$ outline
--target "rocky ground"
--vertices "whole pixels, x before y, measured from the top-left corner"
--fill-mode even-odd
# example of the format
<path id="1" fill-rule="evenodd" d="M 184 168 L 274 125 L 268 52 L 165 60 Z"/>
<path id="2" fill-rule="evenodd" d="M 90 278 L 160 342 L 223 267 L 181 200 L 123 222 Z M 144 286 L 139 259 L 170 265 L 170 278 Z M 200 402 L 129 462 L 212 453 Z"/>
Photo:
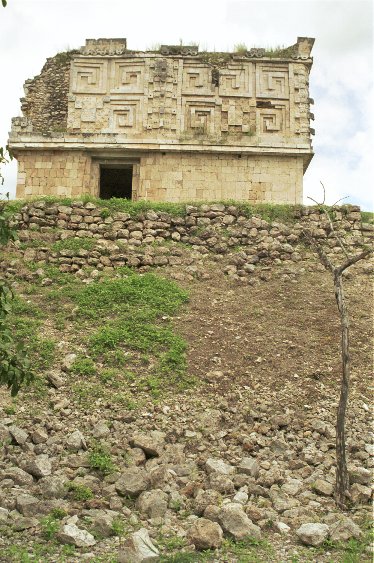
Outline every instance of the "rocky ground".
<path id="1" fill-rule="evenodd" d="M 164 562 L 210 561 L 215 562 L 337 562 L 372 561 L 369 536 L 373 451 L 371 425 L 372 286 L 367 265 L 354 266 L 345 281 L 351 320 L 352 383 L 347 421 L 347 438 L 352 497 L 350 510 L 342 514 L 334 503 L 335 458 L 335 418 L 340 378 L 340 332 L 331 278 L 311 255 L 262 268 L 244 280 L 231 271 L 232 257 L 210 256 L 196 248 L 183 249 L 178 265 L 154 268 L 157 274 L 176 280 L 189 294 L 189 301 L 168 321 L 187 342 L 188 383 L 183 390 L 166 389 L 156 394 L 133 381 L 127 384 L 134 402 L 116 403 L 116 387 L 101 395 L 102 377 L 87 400 L 78 400 L 73 385 L 86 379 L 71 370 L 77 356 L 77 342 L 84 334 L 72 335 L 72 324 L 57 326 L 46 314 L 40 330 L 58 342 L 53 359 L 30 390 L 22 390 L 15 401 L 2 389 L 0 403 L 0 438 L 3 445 L 0 467 L 0 561 L 115 562 L 159 561 Z M 21 298 L 50 310 L 46 292 L 59 287 L 42 262 L 27 277 L 24 264 L 13 268 L 12 279 Z M 136 364 L 135 375 L 149 368 Z M 76 277 L 83 285 L 87 280 L 82 272 Z"/>

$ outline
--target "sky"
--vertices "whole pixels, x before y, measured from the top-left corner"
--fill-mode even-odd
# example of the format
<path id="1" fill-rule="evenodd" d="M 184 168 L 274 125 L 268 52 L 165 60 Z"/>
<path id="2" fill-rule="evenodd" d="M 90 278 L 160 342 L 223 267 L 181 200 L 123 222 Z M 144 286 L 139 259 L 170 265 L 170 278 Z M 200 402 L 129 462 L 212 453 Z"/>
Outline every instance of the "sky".
<path id="1" fill-rule="evenodd" d="M 362 209 L 374 210 L 373 169 L 374 152 L 373 131 L 373 0 L 190 0 L 183 2 L 171 0 L 9 0 L 6 9 L 0 8 L 0 47 L 1 59 L 0 82 L 0 147 L 6 144 L 12 116 L 21 116 L 19 98 L 23 96 L 23 82 L 39 73 L 46 59 L 58 52 L 83 46 L 86 38 L 113 37 L 126 37 L 128 48 L 138 50 L 150 48 L 156 44 L 198 43 L 201 50 L 233 51 L 236 44 L 244 43 L 248 48 L 286 46 L 294 44 L 298 36 L 314 37 L 316 41 L 312 53 L 314 61 L 310 78 L 310 96 L 316 101 L 312 109 L 316 119 L 311 125 L 317 131 L 313 141 L 315 155 L 304 177 L 304 203 L 310 204 L 307 195 L 322 202 L 322 181 L 326 189 L 326 203 L 331 204 L 340 198 L 347 197 L 343 202 L 361 205 Z M 15 198 L 16 161 L 2 168 L 6 180 L 1 191 Z"/>

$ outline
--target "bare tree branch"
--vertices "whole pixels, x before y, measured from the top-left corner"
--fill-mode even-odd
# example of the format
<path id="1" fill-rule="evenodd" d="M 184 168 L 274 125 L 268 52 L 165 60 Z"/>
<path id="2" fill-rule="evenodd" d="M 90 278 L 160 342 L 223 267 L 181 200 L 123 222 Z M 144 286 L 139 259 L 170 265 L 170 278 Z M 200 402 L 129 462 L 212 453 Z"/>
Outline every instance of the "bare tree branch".
<path id="1" fill-rule="evenodd" d="M 349 317 L 344 296 L 343 279 L 342 275 L 345 270 L 356 263 L 368 257 L 373 251 L 373 249 L 366 249 L 354 256 L 349 256 L 342 239 L 336 232 L 330 215 L 325 205 L 325 188 L 322 182 L 321 183 L 323 190 L 323 204 L 319 203 L 311 197 L 308 198 L 322 208 L 323 213 L 326 215 L 330 226 L 331 232 L 336 238 L 340 247 L 344 253 L 346 260 L 339 266 L 335 266 L 330 259 L 322 245 L 313 234 L 311 230 L 304 229 L 304 235 L 307 241 L 317 252 L 321 262 L 333 275 L 336 301 L 340 317 L 342 338 L 341 342 L 342 376 L 336 424 L 336 481 L 335 496 L 337 505 L 343 509 L 347 509 L 347 500 L 351 497 L 349 489 L 349 476 L 347 468 L 345 436 L 345 421 L 349 395 L 350 373 L 349 332 Z M 341 198 L 336 202 L 332 208 L 340 201 L 346 198 Z"/>
<path id="2" fill-rule="evenodd" d="M 339 199 L 331 206 L 332 208 L 336 206 L 339 202 L 345 199 L 348 199 L 349 197 L 350 196 L 346 196 L 344 197 L 343 197 Z"/>
<path id="3" fill-rule="evenodd" d="M 336 268 L 339 273 L 341 273 L 346 269 L 352 265 L 363 259 L 364 259 L 374 252 L 374 249 L 370 248 L 372 249 L 366 249 L 358 255 L 351 257 L 345 262 L 340 266 Z"/>

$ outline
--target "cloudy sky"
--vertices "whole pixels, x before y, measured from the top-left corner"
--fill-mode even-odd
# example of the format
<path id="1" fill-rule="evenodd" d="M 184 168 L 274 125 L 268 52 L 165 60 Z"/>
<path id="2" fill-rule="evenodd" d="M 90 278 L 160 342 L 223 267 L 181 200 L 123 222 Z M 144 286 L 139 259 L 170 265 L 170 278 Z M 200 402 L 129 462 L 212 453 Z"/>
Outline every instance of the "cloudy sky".
<path id="1" fill-rule="evenodd" d="M 85 38 L 112 37 L 127 37 L 129 48 L 142 50 L 160 43 L 172 44 L 198 42 L 201 50 L 232 50 L 237 43 L 244 43 L 248 46 L 268 47 L 293 44 L 298 36 L 316 37 L 316 42 L 313 50 L 314 62 L 310 85 L 310 94 L 315 100 L 314 109 L 316 135 L 314 141 L 315 155 L 304 178 L 304 194 L 321 200 L 320 180 L 326 185 L 327 203 L 332 203 L 340 197 L 349 196 L 346 202 L 359 204 L 365 209 L 373 209 L 373 112 L 372 108 L 373 4 L 371 0 L 191 0 L 184 2 L 173 0 L 8 0 L 7 9 L 0 8 L 0 50 L 1 56 L 0 87 L 0 146 L 6 144 L 11 118 L 20 114 L 19 98 L 23 95 L 22 86 L 25 80 L 39 73 L 47 57 L 70 48 L 77 48 L 84 44 Z M 15 196 L 16 163 L 4 167 L 5 183 L 2 189 Z"/>

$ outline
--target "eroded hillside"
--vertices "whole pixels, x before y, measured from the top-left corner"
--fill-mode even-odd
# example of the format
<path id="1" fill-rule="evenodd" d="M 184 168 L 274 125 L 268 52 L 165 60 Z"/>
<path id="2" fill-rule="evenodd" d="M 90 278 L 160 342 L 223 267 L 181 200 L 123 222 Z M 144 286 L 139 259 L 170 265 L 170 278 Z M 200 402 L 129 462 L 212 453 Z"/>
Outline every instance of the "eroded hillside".
<path id="1" fill-rule="evenodd" d="M 353 267 L 345 280 L 351 323 L 352 384 L 347 425 L 352 504 L 350 513 L 339 513 L 334 502 L 334 426 L 340 379 L 340 329 L 331 278 L 302 240 L 304 214 L 292 219 L 255 216 L 218 204 L 190 210 L 186 216 L 148 209 L 136 217 L 112 215 L 95 204 L 59 205 L 42 203 L 33 215 L 29 208 L 20 212 L 20 241 L 8 247 L 2 256 L 3 274 L 12 281 L 16 294 L 11 322 L 18 337 L 26 343 L 36 374 L 35 382 L 14 400 L 2 389 L 0 426 L 2 441 L 0 509 L 2 537 L 1 561 L 141 561 L 139 542 L 143 545 L 143 556 L 164 562 L 207 561 L 251 562 L 370 561 L 368 530 L 370 514 L 372 455 L 371 435 L 372 267 L 366 262 Z M 342 216 L 346 237 L 354 253 L 371 231 L 357 229 L 358 216 Z M 310 219 L 321 239 L 330 241 L 331 257 L 341 258 L 321 216 Z M 313 522 L 314 528 L 305 532 L 300 526 Z M 100 217 L 96 222 L 85 221 L 83 217 Z M 98 230 L 78 227 L 95 224 Z"/>

